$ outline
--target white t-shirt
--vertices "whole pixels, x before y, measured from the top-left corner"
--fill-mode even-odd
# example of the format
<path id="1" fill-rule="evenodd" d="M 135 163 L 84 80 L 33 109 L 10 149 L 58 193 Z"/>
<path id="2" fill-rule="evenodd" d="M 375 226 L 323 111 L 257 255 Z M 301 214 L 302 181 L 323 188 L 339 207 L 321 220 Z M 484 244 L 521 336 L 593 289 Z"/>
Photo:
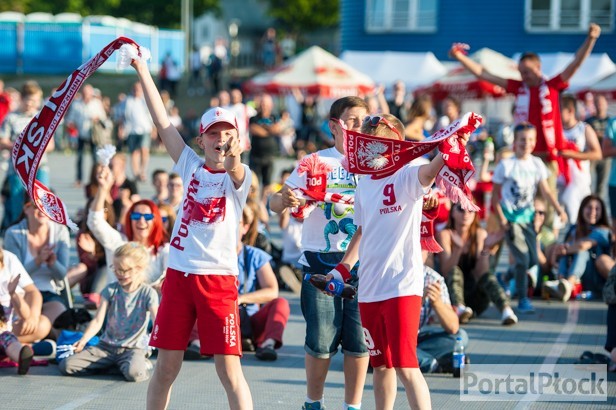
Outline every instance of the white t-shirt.
<path id="1" fill-rule="evenodd" d="M 424 268 L 421 251 L 420 238 L 420 228 L 422 216 L 423 197 L 429 190 L 423 187 L 418 178 L 419 167 L 408 164 L 392 175 L 381 179 L 365 177 L 359 181 L 355 198 L 355 222 L 362 227 L 362 237 L 359 248 L 359 279 L 358 302 L 375 302 L 393 298 L 413 295 L 422 296 L 424 284 Z"/>
<path id="2" fill-rule="evenodd" d="M 355 232 L 356 227 L 353 221 L 354 215 L 353 206 L 341 204 L 321 203 L 305 218 L 302 234 L 302 251 L 321 252 L 345 252 L 352 235 L 349 231 Z M 327 173 L 326 191 L 334 193 L 354 194 L 357 184 L 357 177 L 343 168 L 341 162 L 343 155 L 334 147 L 311 154 L 319 156 L 319 160 L 331 166 L 331 171 Z M 300 176 L 296 168 L 288 178 L 285 184 L 292 188 L 307 188 L 306 182 L 307 174 Z M 353 225 L 353 230 L 349 229 L 349 224 Z"/>
<path id="3" fill-rule="evenodd" d="M 516 223 L 528 223 L 532 222 L 534 214 L 534 201 L 539 181 L 548 179 L 548 171 L 545 165 L 540 158 L 531 155 L 530 158 L 523 160 L 513 157 L 501 160 L 496 167 L 493 176 L 493 183 L 502 185 L 501 190 L 501 199 L 500 203 L 505 216 L 508 221 Z"/>
<path id="4" fill-rule="evenodd" d="M 0 323 L 0 333 L 3 331 L 12 331 L 13 313 L 13 309 L 11 305 L 11 299 L 8 290 L 8 285 L 10 281 L 18 275 L 21 275 L 17 287 L 16 292 L 23 294 L 25 293 L 23 289 L 33 283 L 31 278 L 15 254 L 5 250 L 3 250 L 4 258 L 4 266 L 0 271 L 0 309 L 4 309 L 7 322 L 4 329 Z"/>
<path id="5" fill-rule="evenodd" d="M 186 146 L 174 168 L 183 180 L 185 191 L 183 202 L 179 210 L 171 238 L 169 256 L 169 267 L 186 273 L 199 274 L 238 275 L 237 248 L 239 224 L 252 180 L 250 169 L 244 164 L 245 174 L 244 182 L 239 189 L 235 189 L 233 181 L 225 170 L 217 171 L 209 170 L 204 165 L 204 161 L 190 147 Z"/>
<path id="6" fill-rule="evenodd" d="M 572 159 L 567 159 L 570 176 L 570 180 L 568 185 L 563 178 L 559 178 L 557 186 L 559 193 L 559 202 L 563 204 L 568 216 L 569 221 L 572 223 L 576 222 L 580 206 L 583 199 L 592 193 L 592 180 L 591 169 L 589 160 L 584 160 L 576 161 Z M 581 121 L 569 129 L 563 129 L 564 138 L 568 141 L 573 142 L 579 152 L 583 152 L 587 151 L 586 130 L 587 124 Z"/>

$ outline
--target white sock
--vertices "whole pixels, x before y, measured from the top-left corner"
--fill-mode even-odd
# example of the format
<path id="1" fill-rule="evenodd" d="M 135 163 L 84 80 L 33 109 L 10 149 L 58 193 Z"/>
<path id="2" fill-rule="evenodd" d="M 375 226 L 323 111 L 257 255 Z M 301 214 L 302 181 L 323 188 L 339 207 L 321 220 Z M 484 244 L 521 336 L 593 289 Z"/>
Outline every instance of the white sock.
<path id="1" fill-rule="evenodd" d="M 315 400 L 311 399 L 307 396 L 306 395 L 305 402 L 307 403 L 311 403 L 320 402 L 321 406 L 325 405 L 324 404 L 324 397 L 320 398 L 322 399 Z"/>
<path id="2" fill-rule="evenodd" d="M 346 410 L 348 410 L 350 408 L 358 410 L 362 409 L 361 408 L 361 402 L 358 404 L 348 404 L 345 402 L 344 401 L 344 405 L 343 409 Z"/>

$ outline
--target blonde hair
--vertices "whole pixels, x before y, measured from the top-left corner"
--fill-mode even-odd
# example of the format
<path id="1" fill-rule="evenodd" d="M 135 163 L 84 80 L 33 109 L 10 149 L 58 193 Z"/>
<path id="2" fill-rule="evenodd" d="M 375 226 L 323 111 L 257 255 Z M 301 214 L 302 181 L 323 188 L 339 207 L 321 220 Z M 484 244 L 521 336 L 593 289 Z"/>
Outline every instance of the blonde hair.
<path id="1" fill-rule="evenodd" d="M 145 281 L 145 269 L 150 265 L 151 254 L 144 246 L 136 242 L 129 242 L 117 248 L 114 253 L 114 262 L 118 259 L 129 259 L 131 267 L 134 267 L 137 273 L 133 280 L 143 282 Z"/>
<path id="2" fill-rule="evenodd" d="M 404 139 L 405 129 L 401 121 L 393 115 L 389 114 L 381 114 L 373 117 L 380 117 L 383 119 L 375 126 L 373 126 L 370 121 L 367 121 L 368 116 L 362 124 L 361 132 L 365 134 L 387 138 L 392 139 Z M 393 130 L 392 127 L 396 129 L 398 133 Z"/>

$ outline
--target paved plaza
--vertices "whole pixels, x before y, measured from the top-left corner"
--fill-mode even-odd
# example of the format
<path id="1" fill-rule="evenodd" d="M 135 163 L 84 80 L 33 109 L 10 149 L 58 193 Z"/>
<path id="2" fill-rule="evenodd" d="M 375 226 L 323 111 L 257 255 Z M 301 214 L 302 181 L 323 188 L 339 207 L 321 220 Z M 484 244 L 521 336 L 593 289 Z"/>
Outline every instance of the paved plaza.
<path id="1" fill-rule="evenodd" d="M 606 330 L 606 305 L 598 301 L 577 301 L 566 303 L 535 301 L 536 313 L 531 315 L 520 315 L 520 323 L 512 327 L 500 326 L 500 315 L 494 307 L 464 327 L 470 336 L 468 351 L 472 364 L 527 364 L 547 368 L 556 364 L 572 364 L 584 351 L 603 352 Z M 60 376 L 56 364 L 45 367 L 32 367 L 27 376 L 17 376 L 14 369 L 0 369 L 0 409 L 63 409 L 144 409 L 147 383 L 127 383 L 118 376 L 105 376 L 74 378 Z M 246 354 L 242 361 L 245 374 L 251 389 L 256 409 L 300 409 L 305 396 L 304 352 L 303 345 L 305 328 L 299 305 L 299 298 L 291 293 L 283 292 L 291 304 L 291 315 L 278 360 L 271 363 L 260 362 L 251 354 Z M 608 401 L 596 403 L 494 402 L 460 402 L 459 380 L 447 375 L 426 375 L 431 392 L 434 409 L 601 409 L 616 408 L 616 378 L 610 375 L 608 385 Z M 226 396 L 218 380 L 212 359 L 194 362 L 184 362 L 171 397 L 170 409 L 227 409 Z M 84 204 L 82 189 L 71 188 L 74 177 L 74 157 L 54 152 L 51 156 L 52 186 L 66 202 L 72 214 Z M 344 383 L 341 354 L 334 356 L 326 384 L 325 403 L 329 410 L 342 409 Z M 374 409 L 372 378 L 369 374 L 364 394 L 363 409 Z M 153 156 L 150 168 L 170 168 L 172 164 L 167 156 Z M 395 409 L 408 409 L 403 389 L 399 388 Z M 152 191 L 148 184 L 139 184 L 143 197 L 151 196 Z"/>

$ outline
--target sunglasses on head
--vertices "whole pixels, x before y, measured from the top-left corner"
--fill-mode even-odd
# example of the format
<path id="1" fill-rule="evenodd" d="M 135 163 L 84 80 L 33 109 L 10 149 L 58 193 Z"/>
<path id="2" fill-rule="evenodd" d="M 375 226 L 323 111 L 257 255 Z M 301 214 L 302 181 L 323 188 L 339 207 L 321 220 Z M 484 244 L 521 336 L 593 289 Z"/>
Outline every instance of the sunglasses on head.
<path id="1" fill-rule="evenodd" d="M 134 221 L 138 221 L 143 217 L 146 221 L 150 221 L 153 220 L 154 216 L 152 213 L 146 213 L 132 212 L 130 215 L 130 219 Z"/>
<path id="2" fill-rule="evenodd" d="M 366 116 L 363 121 L 363 125 L 369 124 L 369 125 L 373 127 L 377 127 L 380 123 L 386 126 L 392 130 L 399 137 L 401 137 L 401 135 L 397 128 L 390 123 L 386 118 L 379 116 Z"/>
<path id="3" fill-rule="evenodd" d="M 517 124 L 514 128 L 514 132 L 517 132 L 526 130 L 535 129 L 535 126 L 528 122 L 524 122 Z"/>

